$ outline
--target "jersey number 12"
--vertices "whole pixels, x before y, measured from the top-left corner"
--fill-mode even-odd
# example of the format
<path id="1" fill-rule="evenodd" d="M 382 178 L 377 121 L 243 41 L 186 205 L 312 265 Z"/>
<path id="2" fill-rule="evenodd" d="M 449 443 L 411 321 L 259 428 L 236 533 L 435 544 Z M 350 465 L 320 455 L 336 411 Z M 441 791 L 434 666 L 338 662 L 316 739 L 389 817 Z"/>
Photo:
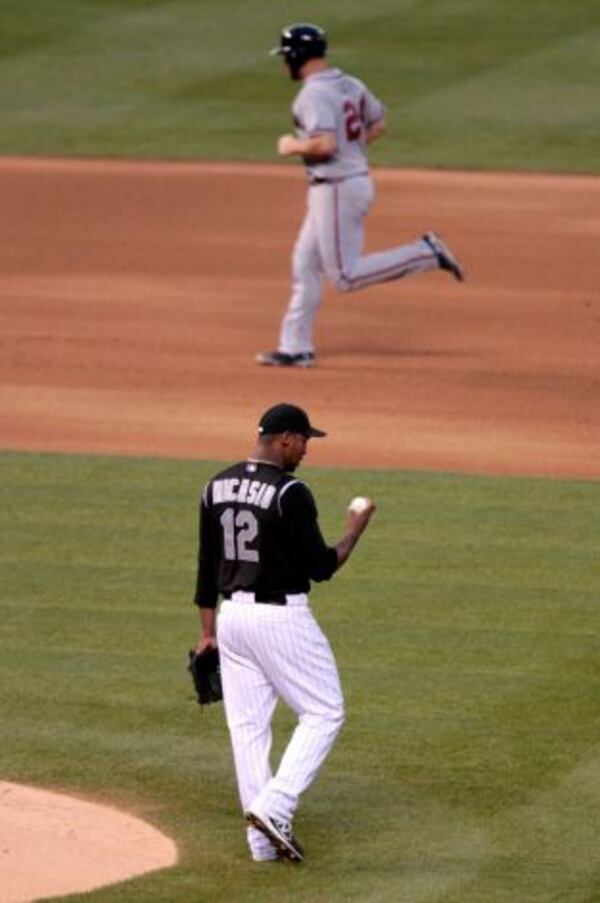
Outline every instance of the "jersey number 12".
<path id="1" fill-rule="evenodd" d="M 258 534 L 258 523 L 254 514 L 247 510 L 239 510 L 236 515 L 234 508 L 226 508 L 221 515 L 220 521 L 223 528 L 224 548 L 224 555 L 227 560 L 232 561 L 259 562 L 259 554 L 257 550 L 249 547 Z"/>

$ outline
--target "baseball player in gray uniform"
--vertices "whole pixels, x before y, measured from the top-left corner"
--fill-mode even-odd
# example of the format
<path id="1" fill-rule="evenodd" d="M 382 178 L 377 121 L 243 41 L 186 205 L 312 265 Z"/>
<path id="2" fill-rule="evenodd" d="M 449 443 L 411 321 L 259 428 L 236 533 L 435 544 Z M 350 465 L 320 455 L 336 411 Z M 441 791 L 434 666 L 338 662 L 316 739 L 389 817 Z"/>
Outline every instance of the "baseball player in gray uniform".
<path id="1" fill-rule="evenodd" d="M 367 161 L 367 145 L 381 136 L 385 129 L 385 108 L 360 80 L 330 66 L 326 60 L 327 40 L 324 30 L 314 24 L 298 24 L 284 28 L 279 45 L 271 53 L 282 55 L 292 79 L 304 82 L 291 108 L 296 134 L 283 134 L 278 141 L 278 154 L 285 157 L 299 155 L 306 165 L 309 184 L 307 212 L 294 249 L 292 263 L 292 291 L 288 308 L 281 325 L 278 350 L 259 354 L 255 358 L 260 365 L 310 367 L 315 363 L 313 328 L 316 313 L 321 303 L 321 282 L 324 274 L 340 292 L 354 291 L 371 285 L 438 268 L 446 269 L 459 281 L 464 280 L 464 271 L 456 257 L 433 231 L 414 242 L 376 253 L 364 254 L 364 220 L 373 200 L 374 192 Z"/>

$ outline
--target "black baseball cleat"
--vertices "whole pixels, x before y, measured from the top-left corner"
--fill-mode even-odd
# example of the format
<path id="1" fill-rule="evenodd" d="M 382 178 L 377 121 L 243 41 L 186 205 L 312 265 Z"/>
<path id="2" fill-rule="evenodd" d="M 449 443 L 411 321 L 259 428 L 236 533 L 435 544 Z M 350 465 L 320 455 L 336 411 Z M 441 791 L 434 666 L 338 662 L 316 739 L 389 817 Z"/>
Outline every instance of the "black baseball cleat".
<path id="1" fill-rule="evenodd" d="M 435 232 L 429 232 L 423 235 L 423 240 L 427 243 L 434 253 L 437 259 L 440 268 L 451 272 L 458 281 L 465 281 L 465 273 L 463 268 L 458 260 L 448 247 Z"/>
<path id="2" fill-rule="evenodd" d="M 298 863 L 303 861 L 305 852 L 293 836 L 290 823 L 269 816 L 249 809 L 245 814 L 246 821 L 265 835 L 281 856 Z"/>
<path id="3" fill-rule="evenodd" d="M 315 366 L 315 354 L 312 352 L 306 352 L 295 354 L 291 354 L 279 351 L 258 353 L 255 358 L 256 363 L 264 366 L 289 367 L 310 368 Z"/>

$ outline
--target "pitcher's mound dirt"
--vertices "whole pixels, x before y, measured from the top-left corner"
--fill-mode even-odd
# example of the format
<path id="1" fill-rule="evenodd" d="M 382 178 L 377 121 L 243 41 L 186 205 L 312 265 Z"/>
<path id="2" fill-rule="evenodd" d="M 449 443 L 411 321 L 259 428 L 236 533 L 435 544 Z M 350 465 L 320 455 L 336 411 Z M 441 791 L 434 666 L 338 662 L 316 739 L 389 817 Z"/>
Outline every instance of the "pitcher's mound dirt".
<path id="1" fill-rule="evenodd" d="M 62 794 L 0 781 L 0 898 L 3 903 L 17 903 L 90 890 L 174 865 L 177 860 L 176 847 L 170 839 L 142 820 L 107 806 L 84 801 Z"/>

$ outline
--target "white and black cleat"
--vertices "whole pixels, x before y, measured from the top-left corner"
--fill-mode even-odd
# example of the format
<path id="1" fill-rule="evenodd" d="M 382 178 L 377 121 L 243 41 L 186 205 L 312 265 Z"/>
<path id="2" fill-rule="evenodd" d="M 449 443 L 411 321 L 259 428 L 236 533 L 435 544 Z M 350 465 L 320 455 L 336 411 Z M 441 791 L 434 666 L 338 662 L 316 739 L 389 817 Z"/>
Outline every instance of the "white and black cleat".
<path id="1" fill-rule="evenodd" d="M 435 232 L 428 232 L 423 236 L 423 240 L 427 243 L 435 255 L 437 259 L 439 267 L 452 273 L 458 281 L 465 281 L 465 273 L 464 269 L 456 257 L 447 246 Z"/>
<path id="2" fill-rule="evenodd" d="M 304 858 L 304 852 L 301 846 L 293 836 L 290 823 L 249 809 L 245 814 L 246 821 L 265 835 L 280 855 L 294 862 L 302 862 Z"/>
<path id="3" fill-rule="evenodd" d="M 256 363 L 264 366 L 310 368 L 315 366 L 315 354 L 312 352 L 306 352 L 295 354 L 291 354 L 279 351 L 265 352 L 258 353 L 255 357 Z"/>

